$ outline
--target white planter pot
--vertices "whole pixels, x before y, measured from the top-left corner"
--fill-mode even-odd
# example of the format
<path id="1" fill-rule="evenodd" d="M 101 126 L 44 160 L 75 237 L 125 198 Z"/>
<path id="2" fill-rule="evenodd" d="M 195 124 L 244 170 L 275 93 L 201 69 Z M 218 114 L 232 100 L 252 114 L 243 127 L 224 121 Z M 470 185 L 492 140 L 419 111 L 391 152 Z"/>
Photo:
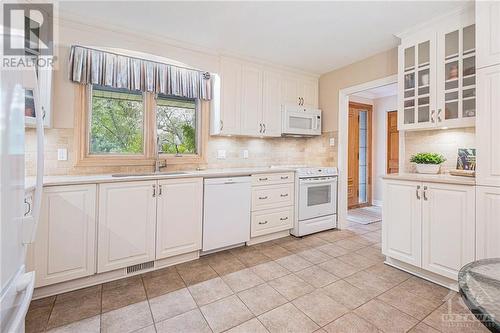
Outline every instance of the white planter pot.
<path id="1" fill-rule="evenodd" d="M 440 170 L 440 164 L 416 164 L 416 169 L 417 173 L 426 174 L 438 174 Z"/>

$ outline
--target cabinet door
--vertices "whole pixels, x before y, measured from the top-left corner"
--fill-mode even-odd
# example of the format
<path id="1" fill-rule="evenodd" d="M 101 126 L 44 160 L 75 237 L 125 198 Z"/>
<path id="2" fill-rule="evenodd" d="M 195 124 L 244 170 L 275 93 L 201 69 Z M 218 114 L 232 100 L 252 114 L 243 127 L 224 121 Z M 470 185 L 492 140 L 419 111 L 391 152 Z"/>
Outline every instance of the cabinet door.
<path id="1" fill-rule="evenodd" d="M 96 203 L 96 185 L 78 185 L 76 186 L 65 186 L 49 187 L 44 189 L 39 227 L 34 245 L 34 262 L 36 273 L 36 287 L 39 287 L 95 274 L 95 261 Z"/>
<path id="2" fill-rule="evenodd" d="M 241 63 L 231 59 L 223 58 L 221 61 L 221 106 L 220 133 L 225 135 L 230 134 L 240 134 L 241 129 L 240 124 L 241 102 L 241 90 L 242 68 Z"/>
<path id="3" fill-rule="evenodd" d="M 156 181 L 138 181 L 136 182 L 124 182 L 104 184 L 99 185 L 98 247 L 98 273 L 104 272 L 154 260 L 155 252 L 156 190 Z"/>
<path id="4" fill-rule="evenodd" d="M 475 256 L 475 191 L 474 186 L 424 183 L 422 230 L 422 268 L 454 280 L 458 279 L 458 271 L 466 264 L 474 260 Z"/>
<path id="5" fill-rule="evenodd" d="M 271 137 L 277 137 L 281 136 L 281 116 L 282 112 L 281 107 L 281 78 L 279 74 L 271 71 L 264 71 L 263 94 L 263 111 L 262 120 L 264 127 L 264 136 Z"/>
<path id="6" fill-rule="evenodd" d="M 478 95 L 478 109 L 476 134 L 477 150 L 477 184 L 488 186 L 500 186 L 500 93 L 500 65 L 479 69 L 478 72 L 478 83 L 477 87 Z"/>
<path id="7" fill-rule="evenodd" d="M 476 79 L 475 34 L 475 27 L 472 16 L 468 17 L 463 17 L 459 26 L 444 27 L 438 34 L 437 62 L 438 66 L 438 78 L 437 82 L 438 90 L 438 106 L 436 122 L 438 127 L 471 127 L 475 125 L 476 105 Z"/>
<path id="8" fill-rule="evenodd" d="M 476 1 L 476 16 L 477 34 L 476 32 L 477 40 L 477 64 L 478 68 L 482 68 L 488 66 L 500 64 L 500 2 L 496 1 Z"/>
<path id="9" fill-rule="evenodd" d="M 430 128 L 436 127 L 436 33 L 429 33 L 418 39 L 409 40 L 400 45 L 398 59 L 399 64 L 398 75 L 398 114 L 399 130 Z"/>
<path id="10" fill-rule="evenodd" d="M 494 187 L 476 186 L 476 255 L 476 259 L 496 258 L 500 257 L 500 202 L 500 187 Z"/>
<path id="11" fill-rule="evenodd" d="M 262 70 L 260 67 L 247 64 L 244 64 L 242 70 L 241 108 L 241 135 L 257 136 L 263 134 L 262 115 L 262 93 L 263 85 Z"/>
<path id="12" fill-rule="evenodd" d="M 421 183 L 417 182 L 402 181 L 384 180 L 384 193 L 382 243 L 382 248 L 385 255 L 419 267 L 421 266 L 421 193 Z"/>
<path id="13" fill-rule="evenodd" d="M 300 88 L 299 81 L 298 77 L 290 75 L 282 75 L 282 96 L 283 104 L 300 104 L 299 95 Z"/>
<path id="14" fill-rule="evenodd" d="M 201 249 L 202 235 L 203 186 L 203 178 L 189 178 L 187 179 L 163 180 L 159 181 L 159 186 L 156 234 L 156 259 L 160 259 L 191 252 Z"/>
<path id="15" fill-rule="evenodd" d="M 318 107 L 318 80 L 304 79 L 300 82 L 301 84 L 300 95 L 304 100 L 304 105 L 309 107 L 316 108 Z"/>

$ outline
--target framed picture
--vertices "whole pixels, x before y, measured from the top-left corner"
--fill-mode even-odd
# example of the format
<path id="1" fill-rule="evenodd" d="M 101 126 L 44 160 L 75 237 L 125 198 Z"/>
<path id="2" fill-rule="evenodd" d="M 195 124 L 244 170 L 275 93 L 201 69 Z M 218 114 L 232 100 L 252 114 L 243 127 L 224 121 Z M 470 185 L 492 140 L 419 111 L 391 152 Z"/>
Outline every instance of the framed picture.
<path id="1" fill-rule="evenodd" d="M 476 149 L 470 148 L 459 148 L 458 151 L 457 166 L 457 170 L 475 170 L 476 168 Z"/>

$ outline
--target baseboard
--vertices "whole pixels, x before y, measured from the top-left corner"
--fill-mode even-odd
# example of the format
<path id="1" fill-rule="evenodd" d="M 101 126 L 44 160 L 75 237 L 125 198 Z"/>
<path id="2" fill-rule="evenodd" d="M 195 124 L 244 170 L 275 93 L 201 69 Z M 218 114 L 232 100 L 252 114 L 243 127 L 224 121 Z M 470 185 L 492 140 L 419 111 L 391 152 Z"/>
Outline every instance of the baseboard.
<path id="1" fill-rule="evenodd" d="M 375 206 L 382 207 L 383 201 L 381 200 L 372 200 L 372 205 Z"/>

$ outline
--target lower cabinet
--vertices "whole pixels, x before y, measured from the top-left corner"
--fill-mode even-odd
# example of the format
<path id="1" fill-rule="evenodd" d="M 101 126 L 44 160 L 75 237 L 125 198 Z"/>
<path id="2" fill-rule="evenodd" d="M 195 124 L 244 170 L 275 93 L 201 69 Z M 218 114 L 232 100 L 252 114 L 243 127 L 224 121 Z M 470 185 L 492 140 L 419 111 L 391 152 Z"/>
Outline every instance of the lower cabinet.
<path id="1" fill-rule="evenodd" d="M 36 238 L 34 244 L 34 252 L 33 262 L 36 273 L 36 287 L 40 287 L 69 280 L 88 276 L 95 273 L 96 202 L 96 184 L 90 185 L 56 186 L 44 188 L 40 219 Z"/>
<path id="2" fill-rule="evenodd" d="M 185 253 L 201 250 L 202 234 L 203 189 L 203 178 L 185 178 L 187 179 L 163 180 L 158 181 L 157 219 L 156 230 L 156 259 L 161 259 Z"/>
<path id="3" fill-rule="evenodd" d="M 293 207 L 278 208 L 256 211 L 252 212 L 251 221 L 251 236 L 253 237 L 260 236 L 280 231 L 289 229 L 293 227 Z"/>
<path id="4" fill-rule="evenodd" d="M 157 180 L 149 181 L 124 182 L 100 184 L 99 188 L 98 248 L 98 273 L 104 272 L 150 261 L 155 259 L 155 240 L 156 206 Z"/>
<path id="5" fill-rule="evenodd" d="M 476 259 L 496 258 L 500 257 L 500 187 L 496 187 L 476 186 Z"/>
<path id="6" fill-rule="evenodd" d="M 428 183 L 409 181 L 384 180 L 383 232 L 382 241 L 383 253 L 387 256 L 454 280 L 457 279 L 460 268 L 475 259 L 475 186 L 448 184 Z"/>

